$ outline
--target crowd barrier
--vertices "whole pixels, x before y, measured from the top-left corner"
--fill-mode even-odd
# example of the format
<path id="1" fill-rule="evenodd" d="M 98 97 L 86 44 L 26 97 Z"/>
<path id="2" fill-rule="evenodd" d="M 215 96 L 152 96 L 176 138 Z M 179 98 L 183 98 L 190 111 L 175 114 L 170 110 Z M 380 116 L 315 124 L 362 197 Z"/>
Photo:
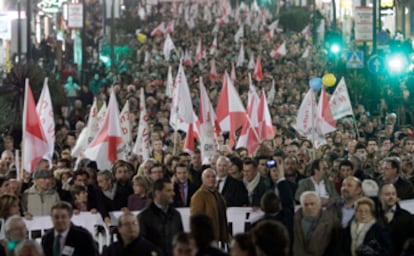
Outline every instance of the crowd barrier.
<path id="1" fill-rule="evenodd" d="M 109 244 L 114 238 L 110 228 L 105 225 L 100 214 L 93 214 L 88 212 L 84 212 L 73 216 L 71 221 L 76 225 L 81 226 L 87 229 L 94 237 L 99 246 L 99 250 L 102 251 L 103 246 Z M 227 209 L 227 214 L 228 222 L 231 234 L 235 234 L 245 232 L 249 227 L 251 223 L 253 223 L 260 218 L 263 214 L 262 210 L 249 207 L 231 207 Z M 31 220 L 26 220 L 26 225 L 29 232 L 29 238 L 39 240 L 44 234 L 46 230 L 52 228 L 52 222 L 50 216 L 42 216 L 40 217 L 35 217 Z M 175 208 L 180 212 L 183 224 L 184 231 L 189 232 L 190 228 L 190 211 L 188 207 L 184 208 Z M 412 200 L 408 200 L 400 201 L 401 207 L 414 215 L 414 199 Z M 116 227 L 119 219 L 123 212 L 121 211 L 115 211 L 110 213 L 112 227 Z M 134 214 L 138 215 L 140 211 L 135 211 Z"/>

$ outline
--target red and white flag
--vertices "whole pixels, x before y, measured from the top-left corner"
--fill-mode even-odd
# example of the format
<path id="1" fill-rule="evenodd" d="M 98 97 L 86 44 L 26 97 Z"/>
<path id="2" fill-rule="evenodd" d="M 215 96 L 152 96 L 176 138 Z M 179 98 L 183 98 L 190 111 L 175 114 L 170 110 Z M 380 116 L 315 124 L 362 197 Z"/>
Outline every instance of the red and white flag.
<path id="1" fill-rule="evenodd" d="M 167 34 L 164 44 L 163 51 L 165 59 L 165 60 L 169 61 L 171 52 L 174 48 L 175 50 L 175 46 L 169 34 Z"/>
<path id="2" fill-rule="evenodd" d="M 266 40 L 270 43 L 272 40 L 274 36 L 274 30 L 269 30 L 266 34 Z"/>
<path id="3" fill-rule="evenodd" d="M 23 137 L 22 146 L 23 147 L 22 154 L 22 161 L 23 169 L 27 172 L 31 172 L 35 171 L 40 160 L 48 153 L 49 149 L 48 142 L 43 130 L 39 116 L 37 112 L 34 98 L 29 83 L 28 79 L 26 79 L 25 89 L 25 93 L 23 111 L 23 124 L 22 128 L 23 134 L 22 139 Z"/>
<path id="4" fill-rule="evenodd" d="M 171 110 L 169 124 L 177 131 L 179 122 L 182 122 L 186 124 L 193 124 L 196 120 L 194 114 L 190 91 L 188 85 L 186 76 L 183 68 L 180 63 L 174 86 L 173 95 L 172 108 Z"/>
<path id="5" fill-rule="evenodd" d="M 166 32 L 165 23 L 163 22 L 160 24 L 155 28 L 154 29 L 151 33 L 150 35 L 153 36 L 165 35 L 163 34 Z"/>
<path id="6" fill-rule="evenodd" d="M 321 90 L 321 94 L 319 99 L 318 108 L 318 118 L 321 132 L 325 135 L 326 134 L 332 132 L 336 130 L 336 123 L 333 117 L 331 109 L 329 103 L 328 98 L 325 87 L 323 86 Z"/>
<path id="7" fill-rule="evenodd" d="M 168 22 L 165 33 L 169 33 L 170 34 L 174 33 L 175 25 L 175 20 L 170 20 L 172 21 Z"/>
<path id="8" fill-rule="evenodd" d="M 190 154 L 194 152 L 195 146 L 194 140 L 196 139 L 196 136 L 193 129 L 194 124 L 189 124 L 185 139 L 183 151 L 190 153 Z"/>
<path id="9" fill-rule="evenodd" d="M 183 65 L 190 67 L 194 66 L 193 65 L 192 57 L 189 51 L 187 50 L 185 50 L 183 62 Z"/>
<path id="10" fill-rule="evenodd" d="M 263 75 L 262 68 L 261 59 L 260 55 L 258 55 L 255 67 L 253 76 L 256 81 L 261 82 L 263 79 Z"/>
<path id="11" fill-rule="evenodd" d="M 270 140 L 274 138 L 275 134 L 275 130 L 272 123 L 272 119 L 270 113 L 264 90 L 263 89 L 258 108 L 259 135 L 259 136 L 262 141 L 265 140 Z"/>
<path id="12" fill-rule="evenodd" d="M 326 144 L 326 140 L 324 135 L 322 132 L 320 124 L 318 117 L 318 113 L 314 94 L 313 89 L 310 89 L 304 98 L 298 111 L 295 128 L 298 132 L 300 134 L 305 137 L 309 140 L 313 141 L 315 148 L 319 148 L 321 145 Z"/>
<path id="13" fill-rule="evenodd" d="M 89 144 L 84 153 L 85 157 L 90 159 L 96 161 L 100 170 L 110 169 L 113 162 L 118 159 L 117 153 L 119 148 L 122 143 L 122 132 L 119 120 L 120 113 L 114 90 L 112 90 L 104 123 L 94 140 Z"/>
<path id="14" fill-rule="evenodd" d="M 226 71 L 223 77 L 223 85 L 218 102 L 216 109 L 216 117 L 222 131 L 229 131 L 230 134 L 229 137 L 230 138 L 229 143 L 231 149 L 235 144 L 235 139 L 234 134 L 246 121 L 246 111 L 243 105 L 239 95 L 234 86 Z"/>
<path id="15" fill-rule="evenodd" d="M 216 67 L 215 59 L 212 59 L 210 62 L 211 67 L 210 70 L 209 77 L 211 81 L 213 81 L 217 79 L 218 79 L 218 75 Z"/>
<path id="16" fill-rule="evenodd" d="M 144 161 L 148 159 L 150 154 L 150 131 L 148 121 L 148 114 L 146 109 L 145 102 L 144 88 L 140 88 L 140 115 L 139 120 L 138 131 L 135 143 L 133 150 L 133 153 L 137 155 L 142 157 Z"/>
<path id="17" fill-rule="evenodd" d="M 270 54 L 271 57 L 275 59 L 284 57 L 285 55 L 286 57 L 287 51 L 286 46 L 286 42 L 283 42 L 280 46 L 273 48 Z"/>
<path id="18" fill-rule="evenodd" d="M 132 139 L 130 117 L 129 119 L 130 112 L 129 101 L 127 100 L 120 114 L 120 123 L 122 134 L 122 143 L 119 147 L 118 157 L 125 160 L 130 152 L 131 152 Z"/>
<path id="19" fill-rule="evenodd" d="M 172 73 L 172 67 L 170 66 L 169 65 L 167 77 L 167 81 L 165 82 L 166 90 L 166 96 L 170 98 L 172 98 L 173 92 L 173 87 L 174 85 Z"/>
<path id="20" fill-rule="evenodd" d="M 47 141 L 48 146 L 48 150 L 47 154 L 42 157 L 49 160 L 50 166 L 52 166 L 51 163 L 53 157 L 55 141 L 55 131 L 54 112 L 48 85 L 48 78 L 45 78 L 44 85 L 36 107 L 36 109 L 40 119 L 43 132 Z"/>
<path id="21" fill-rule="evenodd" d="M 195 55 L 195 62 L 197 63 L 201 61 L 201 59 L 206 58 L 205 52 L 203 47 L 201 39 L 199 39 Z"/>
<path id="22" fill-rule="evenodd" d="M 345 81 L 346 80 L 342 77 L 331 97 L 329 101 L 329 103 L 332 113 L 334 120 L 337 120 L 341 118 L 350 115 L 354 116 L 353 115 L 353 111 L 352 106 L 347 88 Z"/>
<path id="23" fill-rule="evenodd" d="M 249 81 L 250 85 L 249 86 L 248 99 L 247 114 L 250 120 L 244 123 L 237 143 L 236 148 L 244 147 L 248 149 L 248 154 L 252 156 L 257 149 L 260 143 L 260 140 L 258 131 L 259 127 L 258 110 L 260 100 L 255 88 L 252 82 L 250 74 L 249 75 Z"/>
<path id="24" fill-rule="evenodd" d="M 210 47 L 210 55 L 214 55 L 217 49 L 217 36 L 215 36 L 213 41 Z"/>
<path id="25" fill-rule="evenodd" d="M 96 119 L 96 123 L 93 123 L 92 130 L 90 130 L 89 138 L 91 138 L 88 141 L 90 144 L 95 137 L 100 128 L 103 126 L 105 119 L 107 111 L 107 107 L 106 102 L 103 102 L 103 103 L 97 115 Z"/>
<path id="26" fill-rule="evenodd" d="M 240 50 L 238 56 L 236 64 L 237 67 L 242 67 L 245 59 L 244 45 L 242 43 L 240 46 Z"/>
<path id="27" fill-rule="evenodd" d="M 200 89 L 200 100 L 199 119 L 200 143 L 201 155 L 203 164 L 209 164 L 211 158 L 215 155 L 216 151 L 215 128 L 214 129 L 216 116 L 215 116 L 214 109 L 209 99 L 209 97 L 204 85 L 201 76 L 200 79 L 199 85 Z"/>

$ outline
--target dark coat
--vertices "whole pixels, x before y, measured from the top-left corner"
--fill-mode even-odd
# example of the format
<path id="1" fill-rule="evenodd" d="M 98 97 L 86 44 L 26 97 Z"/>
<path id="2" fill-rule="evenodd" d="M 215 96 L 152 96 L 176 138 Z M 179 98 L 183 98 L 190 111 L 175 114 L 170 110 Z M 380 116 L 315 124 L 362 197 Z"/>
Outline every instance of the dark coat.
<path id="1" fill-rule="evenodd" d="M 378 221 L 382 224 L 389 233 L 394 245 L 394 255 L 400 255 L 402 251 L 405 242 L 409 239 L 414 237 L 414 216 L 404 209 L 403 210 L 397 202 L 393 218 L 391 222 L 388 222 L 385 218 L 383 212 L 381 208 L 378 218 Z"/>
<path id="2" fill-rule="evenodd" d="M 228 175 L 225 181 L 223 188 L 221 192 L 222 195 L 225 199 L 227 207 L 239 207 L 246 206 L 249 204 L 247 191 L 242 181 L 237 180 L 232 177 Z"/>
<path id="3" fill-rule="evenodd" d="M 189 207 L 191 200 L 191 198 L 196 191 L 197 191 L 197 187 L 191 182 L 188 179 L 187 183 L 188 187 L 187 193 L 186 202 L 184 205 L 181 199 L 179 184 L 175 183 L 174 186 L 174 191 L 175 193 L 173 205 L 175 207 Z"/>
<path id="4" fill-rule="evenodd" d="M 335 255 L 337 252 L 339 240 L 341 232 L 341 226 L 339 221 L 335 214 L 331 211 L 322 210 L 318 221 L 315 227 L 309 240 L 305 241 L 301 223 L 303 216 L 302 209 L 300 209 L 295 213 L 294 220 L 294 231 L 293 254 L 295 256 L 325 256 Z"/>
<path id="5" fill-rule="evenodd" d="M 362 244 L 359 249 L 360 251 L 364 247 L 370 247 L 379 253 L 376 255 L 387 256 L 398 255 L 393 253 L 393 245 L 389 235 L 387 231 L 376 221 L 371 228 L 367 232 L 364 239 Z M 346 227 L 343 231 L 341 250 L 342 255 L 352 255 L 351 250 L 351 243 L 352 239 L 351 234 L 351 221 L 347 228 Z"/>
<path id="6" fill-rule="evenodd" d="M 141 236 L 139 236 L 129 244 L 125 247 L 120 237 L 117 242 L 112 243 L 109 247 L 104 248 L 102 256 L 129 256 L 136 255 L 149 256 L 162 255 L 160 250 L 154 245 L 145 239 Z"/>
<path id="7" fill-rule="evenodd" d="M 167 212 L 163 211 L 152 202 L 147 208 L 140 213 L 138 217 L 140 225 L 140 231 L 142 236 L 150 242 L 159 248 L 160 248 L 164 255 L 171 255 L 172 251 L 172 241 L 175 234 L 183 231 L 183 226 L 180 213 L 172 207 L 168 208 Z"/>
<path id="8" fill-rule="evenodd" d="M 254 226 L 261 222 L 265 220 L 275 220 L 280 222 L 285 225 L 290 234 L 290 238 L 293 238 L 293 228 L 294 206 L 294 197 L 288 180 L 284 180 L 277 183 L 277 187 L 279 191 L 279 196 L 281 203 L 282 209 L 276 214 L 265 213 L 263 217 L 253 224 L 252 226 Z"/>
<path id="9" fill-rule="evenodd" d="M 65 246 L 72 248 L 74 250 L 72 256 L 91 256 L 98 255 L 98 251 L 94 240 L 91 234 L 87 230 L 80 226 L 76 226 L 72 224 L 66 237 Z M 41 244 L 45 254 L 45 256 L 53 256 L 53 247 L 55 238 L 54 235 L 54 229 L 50 229 L 42 238 Z"/>
<path id="10" fill-rule="evenodd" d="M 103 194 L 102 190 L 97 190 L 96 197 L 97 203 L 96 201 L 98 211 L 102 216 L 103 218 L 108 217 L 109 217 L 109 212 L 114 211 L 118 211 L 122 209 L 120 208 L 127 207 L 128 207 L 128 198 L 133 192 L 133 191 L 132 187 L 128 185 L 126 186 L 121 186 L 118 184 L 116 188 L 115 196 L 113 200 L 112 200 Z"/>
<path id="11" fill-rule="evenodd" d="M 269 182 L 266 178 L 261 176 L 258 184 L 254 190 L 251 196 L 251 204 L 250 206 L 260 207 L 260 204 L 261 198 L 265 192 L 266 192 L 271 189 L 269 188 L 271 187 Z"/>

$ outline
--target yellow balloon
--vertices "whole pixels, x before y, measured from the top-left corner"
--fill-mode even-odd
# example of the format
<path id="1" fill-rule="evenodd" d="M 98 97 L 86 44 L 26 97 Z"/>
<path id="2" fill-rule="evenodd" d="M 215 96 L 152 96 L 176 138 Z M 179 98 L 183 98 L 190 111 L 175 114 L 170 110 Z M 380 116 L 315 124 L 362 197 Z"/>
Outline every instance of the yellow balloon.
<path id="1" fill-rule="evenodd" d="M 325 74 L 322 78 L 322 82 L 324 86 L 325 85 L 327 87 L 331 87 L 335 85 L 336 83 L 336 77 L 331 73 L 327 73 L 329 74 Z"/>

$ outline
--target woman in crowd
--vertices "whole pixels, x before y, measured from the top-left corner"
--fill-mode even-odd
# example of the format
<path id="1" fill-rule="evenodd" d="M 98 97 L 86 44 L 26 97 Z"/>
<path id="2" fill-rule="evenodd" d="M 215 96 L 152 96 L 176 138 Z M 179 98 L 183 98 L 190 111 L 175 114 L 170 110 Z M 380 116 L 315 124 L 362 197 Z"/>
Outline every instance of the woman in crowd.
<path id="1" fill-rule="evenodd" d="M 393 246 L 389 235 L 377 221 L 375 217 L 375 205 L 373 201 L 367 197 L 363 197 L 355 202 L 355 214 L 354 218 L 349 225 L 344 231 L 342 253 L 345 255 L 359 256 L 364 255 L 379 255 L 383 256 L 392 255 Z M 375 254 L 371 253 L 375 252 Z"/>

